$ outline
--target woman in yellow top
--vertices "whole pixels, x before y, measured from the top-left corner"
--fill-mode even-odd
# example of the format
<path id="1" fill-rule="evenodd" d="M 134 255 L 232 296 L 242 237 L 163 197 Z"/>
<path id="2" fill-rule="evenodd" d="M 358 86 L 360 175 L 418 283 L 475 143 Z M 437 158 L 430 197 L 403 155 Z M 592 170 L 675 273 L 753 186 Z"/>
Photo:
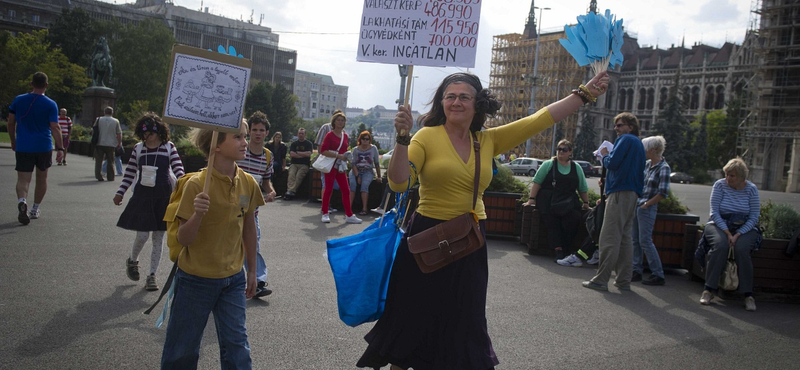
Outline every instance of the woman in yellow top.
<path id="1" fill-rule="evenodd" d="M 476 211 L 483 231 L 486 217 L 481 195 L 492 179 L 491 161 L 494 156 L 508 151 L 577 110 L 581 105 L 604 93 L 608 83 L 607 72 L 602 72 L 572 94 L 530 116 L 506 125 L 481 131 L 487 116 L 494 115 L 501 106 L 489 90 L 484 89 L 477 76 L 466 73 L 456 73 L 445 78 L 438 88 L 431 103 L 432 109 L 418 119 L 424 127 L 411 139 L 408 135 L 414 121 L 408 106 L 400 107 L 395 122 L 397 141 L 388 169 L 388 180 L 393 191 L 402 192 L 419 178 L 419 204 L 411 224 L 397 251 L 391 274 L 384 314 L 365 338 L 369 345 L 356 366 L 378 368 L 391 363 L 392 369 L 481 370 L 493 369 L 498 363 L 487 330 L 485 311 L 488 276 L 487 251 L 483 248 L 437 271 L 427 274 L 422 273 L 408 250 L 406 238 L 471 210 L 472 206 L 475 160 L 482 161 Z M 480 145 L 480 158 L 476 159 L 473 150 L 473 131 Z"/>

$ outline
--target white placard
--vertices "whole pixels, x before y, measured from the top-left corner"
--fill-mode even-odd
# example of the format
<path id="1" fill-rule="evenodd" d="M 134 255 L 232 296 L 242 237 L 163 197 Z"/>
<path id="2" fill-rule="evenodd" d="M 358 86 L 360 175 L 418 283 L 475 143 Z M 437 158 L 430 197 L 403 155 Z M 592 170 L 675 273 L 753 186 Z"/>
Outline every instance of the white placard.
<path id="1" fill-rule="evenodd" d="M 173 50 L 173 56 L 163 118 L 170 123 L 206 128 L 215 128 L 229 132 L 239 132 L 250 75 L 251 61 L 219 53 L 177 45 Z"/>
<path id="2" fill-rule="evenodd" d="M 361 30 L 359 36 L 358 61 L 421 66 L 453 66 L 469 68 L 474 67 L 478 37 L 480 13 L 482 0 L 365 0 L 361 21 Z"/>

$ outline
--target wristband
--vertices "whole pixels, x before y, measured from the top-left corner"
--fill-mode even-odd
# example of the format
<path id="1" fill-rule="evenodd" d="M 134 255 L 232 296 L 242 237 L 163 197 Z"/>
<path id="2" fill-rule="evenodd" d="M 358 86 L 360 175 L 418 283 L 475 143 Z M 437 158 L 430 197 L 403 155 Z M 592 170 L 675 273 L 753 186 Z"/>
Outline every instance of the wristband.
<path id="1" fill-rule="evenodd" d="M 410 145 L 411 137 L 410 135 L 401 136 L 399 135 L 397 136 L 396 137 L 396 143 L 402 145 L 406 146 Z"/>
<path id="2" fill-rule="evenodd" d="M 58 148 L 55 150 L 59 151 L 63 151 L 66 149 L 62 148 Z"/>

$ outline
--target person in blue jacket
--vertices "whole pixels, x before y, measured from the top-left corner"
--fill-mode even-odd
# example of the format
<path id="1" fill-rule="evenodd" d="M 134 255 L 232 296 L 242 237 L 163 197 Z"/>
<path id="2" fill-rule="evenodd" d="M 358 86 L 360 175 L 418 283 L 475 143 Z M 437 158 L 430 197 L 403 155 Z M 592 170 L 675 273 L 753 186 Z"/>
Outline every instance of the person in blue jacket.
<path id="1" fill-rule="evenodd" d="M 604 220 L 599 239 L 600 260 L 597 274 L 591 279 L 582 283 L 584 287 L 607 292 L 612 271 L 617 272 L 614 285 L 621 290 L 630 290 L 633 252 L 632 239 L 632 225 L 637 202 L 643 190 L 643 177 L 646 158 L 644 147 L 639 137 L 639 123 L 635 114 L 624 112 L 615 117 L 615 130 L 618 136 L 611 152 L 602 147 L 603 165 L 607 170 L 605 189 L 607 198 Z"/>

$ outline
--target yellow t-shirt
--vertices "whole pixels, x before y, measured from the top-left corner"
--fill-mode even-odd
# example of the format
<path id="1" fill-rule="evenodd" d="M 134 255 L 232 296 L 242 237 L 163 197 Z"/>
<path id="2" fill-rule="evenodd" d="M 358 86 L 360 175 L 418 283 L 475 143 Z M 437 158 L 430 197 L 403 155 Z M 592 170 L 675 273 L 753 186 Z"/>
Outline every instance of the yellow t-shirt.
<path id="1" fill-rule="evenodd" d="M 254 178 L 246 173 L 237 166 L 234 180 L 212 169 L 212 178 L 209 191 L 210 203 L 209 210 L 202 219 L 196 239 L 179 256 L 178 265 L 184 272 L 204 278 L 223 278 L 231 276 L 242 270 L 245 256 L 242 237 L 245 214 L 253 213 L 257 207 L 265 204 L 259 187 Z M 177 213 L 178 217 L 188 220 L 194 212 L 194 200 L 197 194 L 202 192 L 208 169 L 204 169 L 201 174 L 190 179 L 186 183 Z"/>
<path id="2" fill-rule="evenodd" d="M 442 220 L 448 220 L 472 210 L 473 184 L 474 186 L 475 153 L 471 150 L 469 159 L 466 164 L 460 157 L 451 143 L 443 125 L 423 128 L 413 136 L 408 150 L 409 160 L 416 168 L 420 183 L 418 212 L 427 217 Z M 553 125 L 554 120 L 546 108 L 530 116 L 506 125 L 485 130 L 476 133 L 480 146 L 481 171 L 478 192 L 478 198 L 475 209 L 480 220 L 486 218 L 482 196 L 483 192 L 490 183 L 493 177 L 491 162 L 492 158 L 515 147 L 532 136 Z M 408 182 L 395 183 L 390 180 L 390 188 L 396 192 L 405 192 Z M 412 167 L 410 180 L 412 184 L 417 180 Z"/>

